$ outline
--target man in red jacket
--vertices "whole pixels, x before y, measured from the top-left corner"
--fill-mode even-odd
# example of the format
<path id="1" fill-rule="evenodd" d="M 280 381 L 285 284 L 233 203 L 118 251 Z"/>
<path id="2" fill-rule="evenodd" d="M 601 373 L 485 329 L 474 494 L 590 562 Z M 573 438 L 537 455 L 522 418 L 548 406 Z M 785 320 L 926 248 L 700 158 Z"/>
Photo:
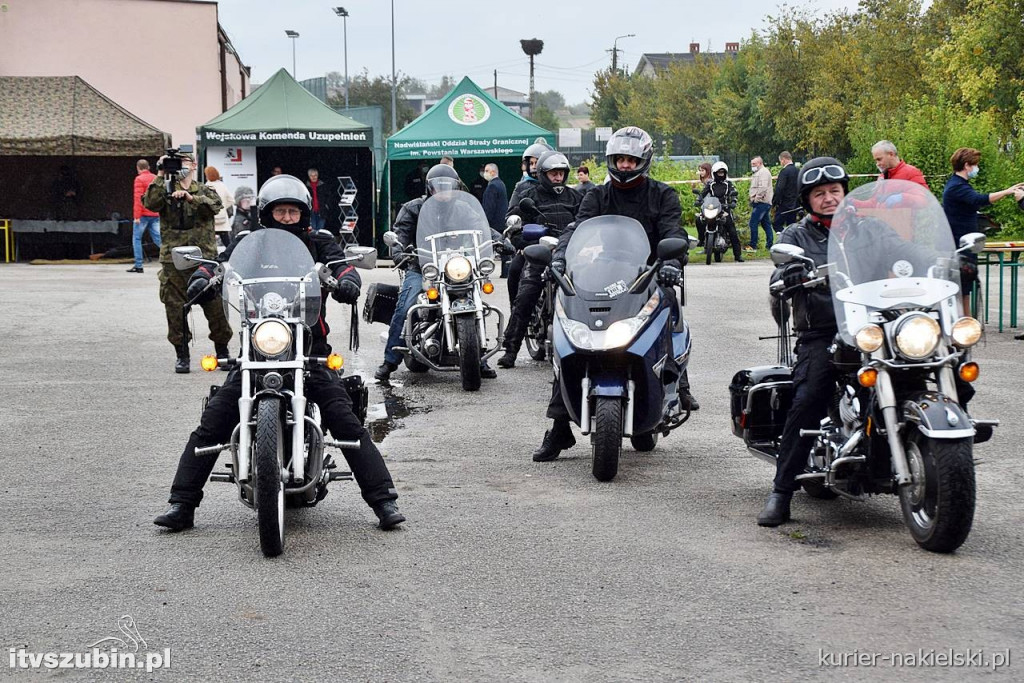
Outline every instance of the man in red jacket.
<path id="1" fill-rule="evenodd" d="M 887 140 L 881 140 L 872 146 L 872 155 L 880 173 L 879 180 L 886 179 L 904 180 L 916 183 L 928 188 L 924 175 L 918 168 L 908 164 L 899 158 L 897 149 L 893 143 Z"/>
<path id="2" fill-rule="evenodd" d="M 144 207 L 141 201 L 142 196 L 155 176 L 149 169 L 149 164 L 147 160 L 141 158 L 137 163 L 137 175 L 134 181 L 133 190 L 133 241 L 134 265 L 126 272 L 135 273 L 143 273 L 143 251 L 142 240 L 145 233 L 149 229 L 151 239 L 158 249 L 161 245 L 159 214 Z"/>

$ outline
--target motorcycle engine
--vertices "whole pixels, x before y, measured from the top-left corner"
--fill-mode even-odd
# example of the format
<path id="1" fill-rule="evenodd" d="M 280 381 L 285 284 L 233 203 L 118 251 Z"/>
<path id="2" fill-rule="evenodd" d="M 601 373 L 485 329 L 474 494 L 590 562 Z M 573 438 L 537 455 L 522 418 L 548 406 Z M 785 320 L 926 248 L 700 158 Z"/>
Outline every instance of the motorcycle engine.
<path id="1" fill-rule="evenodd" d="M 853 429 L 859 421 L 860 407 L 860 402 L 853 387 L 847 386 L 844 391 L 838 402 L 838 412 L 841 420 L 844 426 L 848 431 Z"/>

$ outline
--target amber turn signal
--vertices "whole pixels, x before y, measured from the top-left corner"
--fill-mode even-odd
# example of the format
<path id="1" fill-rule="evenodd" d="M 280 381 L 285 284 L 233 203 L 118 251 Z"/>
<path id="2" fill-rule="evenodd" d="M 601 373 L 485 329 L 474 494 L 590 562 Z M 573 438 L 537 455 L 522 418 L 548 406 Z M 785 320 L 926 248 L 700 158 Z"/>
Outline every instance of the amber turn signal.
<path id="1" fill-rule="evenodd" d="M 428 299 L 432 301 L 437 300 L 439 296 L 439 292 L 437 288 L 432 287 L 427 290 L 426 294 Z"/>
<path id="2" fill-rule="evenodd" d="M 341 370 L 344 363 L 343 358 L 340 354 L 332 353 L 327 356 L 326 365 L 328 369 L 335 371 Z"/>
<path id="3" fill-rule="evenodd" d="M 482 289 L 485 294 L 489 294 L 493 293 L 494 289 L 494 285 L 488 281 L 483 284 Z"/>
<path id="4" fill-rule="evenodd" d="M 978 379 L 980 372 L 980 368 L 976 362 L 967 362 L 960 366 L 958 371 L 961 379 L 967 382 L 973 382 Z"/>
<path id="5" fill-rule="evenodd" d="M 216 370 L 218 367 L 218 359 L 213 355 L 204 355 L 201 359 L 201 366 L 203 370 L 208 372 Z"/>
<path id="6" fill-rule="evenodd" d="M 867 367 L 859 370 L 857 375 L 859 384 L 864 387 L 872 387 L 876 385 L 877 381 L 878 373 L 875 368 Z"/>

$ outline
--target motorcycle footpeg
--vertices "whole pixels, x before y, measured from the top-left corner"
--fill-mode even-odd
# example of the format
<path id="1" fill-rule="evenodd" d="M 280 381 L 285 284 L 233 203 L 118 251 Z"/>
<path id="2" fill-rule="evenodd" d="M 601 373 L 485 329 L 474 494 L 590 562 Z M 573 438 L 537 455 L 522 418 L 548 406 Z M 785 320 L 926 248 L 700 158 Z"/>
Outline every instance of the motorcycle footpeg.
<path id="1" fill-rule="evenodd" d="M 823 471 L 818 471 L 816 472 L 810 472 L 801 474 L 796 476 L 794 480 L 800 481 L 805 480 L 822 479 L 826 479 L 827 473 Z"/>
<path id="2" fill-rule="evenodd" d="M 324 438 L 324 445 L 327 446 L 343 449 L 358 449 L 361 445 L 359 441 L 340 441 Z"/>
<path id="3" fill-rule="evenodd" d="M 194 454 L 198 457 L 203 457 L 211 455 L 215 455 L 230 447 L 226 444 L 219 444 L 217 445 L 199 448 L 196 448 Z"/>
<path id="4" fill-rule="evenodd" d="M 809 430 L 801 429 L 799 433 L 800 437 L 806 437 L 811 436 L 815 437 L 819 436 L 823 436 L 825 432 L 821 430 Z"/>
<path id="5" fill-rule="evenodd" d="M 328 481 L 347 480 L 353 480 L 353 476 L 351 472 L 345 471 L 331 471 L 329 474 Z"/>
<path id="6" fill-rule="evenodd" d="M 215 472 L 210 475 L 210 481 L 219 482 L 235 483 L 235 478 L 233 472 Z"/>

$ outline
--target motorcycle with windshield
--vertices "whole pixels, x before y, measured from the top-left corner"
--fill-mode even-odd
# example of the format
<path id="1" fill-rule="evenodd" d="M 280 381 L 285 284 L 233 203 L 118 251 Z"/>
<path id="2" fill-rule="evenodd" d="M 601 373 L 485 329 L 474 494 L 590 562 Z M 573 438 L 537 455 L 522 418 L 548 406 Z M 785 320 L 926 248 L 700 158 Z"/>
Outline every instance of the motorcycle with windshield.
<path id="1" fill-rule="evenodd" d="M 982 335 L 980 322 L 963 314 L 959 282 L 960 255 L 984 248 L 984 234 L 965 235 L 957 249 L 942 207 L 927 189 L 913 183 L 891 180 L 871 183 L 852 192 L 839 207 L 829 230 L 828 264 L 817 268 L 798 246 L 777 243 L 771 251 L 775 264 L 806 262 L 809 274 L 801 287 L 830 287 L 838 332 L 832 352 L 837 379 L 827 416 L 818 429 L 800 432 L 814 438 L 804 473 L 796 477 L 810 496 L 825 499 L 843 497 L 861 501 L 874 494 L 897 494 L 906 526 L 920 547 L 934 552 L 952 552 L 965 541 L 971 529 L 975 506 L 974 442 L 987 439 L 997 421 L 972 419 L 961 405 L 961 394 L 974 393 L 968 384 L 978 379 L 979 367 L 970 354 Z M 750 368 L 735 375 L 731 386 L 732 428 L 753 454 L 775 464 L 793 388 L 788 342 L 788 314 L 780 315 L 780 365 Z M 780 281 L 772 285 L 778 294 L 789 295 Z"/>
<path id="2" fill-rule="evenodd" d="M 238 358 L 203 357 L 202 369 L 233 368 L 241 373 L 241 395 L 238 402 L 240 420 L 228 443 L 197 449 L 196 455 L 212 455 L 229 449 L 231 458 L 227 471 L 212 473 L 211 481 L 235 483 L 241 503 L 256 509 L 261 550 L 268 558 L 283 553 L 285 534 L 284 507 L 312 507 L 326 496 L 329 481 L 352 478 L 349 473 L 338 471 L 324 447 L 359 449 L 358 441 L 336 441 L 324 436 L 318 406 L 307 401 L 303 388 L 307 371 L 319 366 L 340 372 L 344 361 L 338 353 L 323 357 L 307 356 L 309 328 L 319 321 L 322 290 L 338 286 L 331 269 L 344 262 L 365 270 L 375 268 L 376 250 L 371 247 L 348 247 L 344 260 L 323 264 L 314 263 L 309 251 L 300 239 L 283 230 L 264 229 L 253 232 L 238 243 L 227 262 L 203 260 L 198 247 L 178 247 L 172 250 L 175 267 L 184 271 L 204 262 L 216 270 L 207 289 L 220 285 L 225 313 L 240 334 L 240 352 Z M 366 419 L 367 391 L 358 375 L 341 380 L 352 400 L 354 411 L 361 421 Z"/>
<path id="3" fill-rule="evenodd" d="M 659 435 L 666 436 L 690 417 L 680 404 L 679 380 L 687 368 L 691 347 L 690 332 L 674 292 L 672 296 L 656 282 L 664 261 L 684 258 L 689 246 L 687 239 L 669 237 L 658 244 L 656 260 L 649 266 L 650 248 L 646 232 L 637 220 L 620 216 L 600 216 L 585 221 L 575 228 L 566 248 L 564 276 L 551 269 L 559 288 L 552 331 L 553 363 L 562 396 L 571 417 L 584 435 L 591 435 L 594 478 L 608 482 L 617 475 L 623 436 L 639 451 L 653 451 Z M 546 245 L 538 244 L 525 249 L 527 257 L 549 264 L 552 254 Z"/>
<path id="4" fill-rule="evenodd" d="M 484 295 L 493 293 L 494 286 L 490 278 L 495 269 L 494 249 L 496 243 L 480 203 L 470 194 L 461 190 L 435 193 L 422 204 L 418 218 L 415 245 L 402 245 L 394 232 L 385 233 L 384 240 L 390 246 L 399 245 L 407 258 L 418 258 L 423 279 L 423 290 L 407 313 L 404 328 L 405 346 L 395 348 L 404 354 L 406 367 L 412 372 L 441 371 L 459 371 L 464 391 L 477 391 L 481 384 L 481 364 L 499 350 L 503 341 L 504 313 L 484 302 Z M 496 322 L 496 342 L 491 346 L 486 322 L 492 315 Z"/>

